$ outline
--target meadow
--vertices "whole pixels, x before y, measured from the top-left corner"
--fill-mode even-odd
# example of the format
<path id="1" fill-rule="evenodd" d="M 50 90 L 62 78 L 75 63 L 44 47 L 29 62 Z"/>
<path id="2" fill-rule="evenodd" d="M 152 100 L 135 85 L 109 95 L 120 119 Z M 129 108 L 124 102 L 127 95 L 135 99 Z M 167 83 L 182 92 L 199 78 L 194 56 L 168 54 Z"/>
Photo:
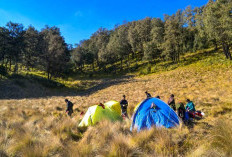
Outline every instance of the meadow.
<path id="1" fill-rule="evenodd" d="M 80 90 L 72 94 L 56 89 L 49 90 L 36 85 L 29 89 L 21 90 L 19 92 L 26 92 L 31 94 L 30 98 L 6 99 L 0 99 L 0 156 L 48 157 L 53 156 L 61 157 L 66 156 L 70 157 L 83 156 L 125 156 L 129 157 L 134 156 L 192 156 L 232 156 L 232 93 L 232 63 L 224 58 L 221 52 L 202 51 L 197 53 L 191 53 L 185 56 L 179 64 L 173 64 L 165 63 L 141 67 L 138 72 L 129 74 L 118 78 L 98 79 L 89 81 L 77 80 L 75 84 L 84 83 L 89 87 L 85 92 Z M 80 114 L 82 111 L 86 112 L 89 106 L 111 100 L 120 101 L 124 93 L 129 103 L 129 116 L 131 116 L 135 105 L 140 102 L 145 98 L 145 91 L 149 92 L 154 96 L 159 95 L 166 103 L 171 93 L 175 95 L 176 102 L 185 102 L 186 98 L 190 99 L 195 103 L 197 110 L 201 110 L 205 113 L 205 117 L 199 121 L 195 120 L 191 126 L 180 125 L 179 127 L 171 129 L 159 128 L 155 128 L 138 133 L 129 131 L 131 121 L 130 119 L 114 123 L 108 121 L 104 121 L 94 126 L 86 128 L 79 128 L 78 125 L 82 117 Z M 70 99 L 74 103 L 74 113 L 71 119 L 65 113 L 66 106 L 64 100 L 65 98 Z M 46 95 L 54 90 L 56 94 Z M 65 83 L 71 85 L 72 79 Z M 42 89 L 43 94 L 35 92 Z M 26 81 L 26 86 L 31 86 L 29 85 Z M 41 94 L 38 98 L 36 94 Z M 80 85 L 81 89 L 84 85 Z"/>

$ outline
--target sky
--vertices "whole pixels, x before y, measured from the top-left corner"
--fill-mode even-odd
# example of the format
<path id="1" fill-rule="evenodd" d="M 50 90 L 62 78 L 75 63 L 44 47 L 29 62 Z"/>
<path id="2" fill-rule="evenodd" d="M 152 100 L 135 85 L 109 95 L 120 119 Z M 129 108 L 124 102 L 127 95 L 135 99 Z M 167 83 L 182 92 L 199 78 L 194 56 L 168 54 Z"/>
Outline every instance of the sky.
<path id="1" fill-rule="evenodd" d="M 5 26 L 7 22 L 11 21 L 23 24 L 26 28 L 27 27 L 32 24 L 36 29 L 41 30 L 46 25 L 59 27 L 62 35 L 65 39 L 66 43 L 71 44 L 75 44 L 84 39 L 88 39 L 98 28 L 103 27 L 108 29 L 112 29 L 117 24 L 121 24 L 125 21 L 130 21 L 142 19 L 146 17 L 156 17 L 163 18 L 164 13 L 170 15 L 174 13 L 179 9 L 183 9 L 189 5 L 193 6 L 193 7 L 205 5 L 209 0 L 0 0 L 0 26 Z"/>

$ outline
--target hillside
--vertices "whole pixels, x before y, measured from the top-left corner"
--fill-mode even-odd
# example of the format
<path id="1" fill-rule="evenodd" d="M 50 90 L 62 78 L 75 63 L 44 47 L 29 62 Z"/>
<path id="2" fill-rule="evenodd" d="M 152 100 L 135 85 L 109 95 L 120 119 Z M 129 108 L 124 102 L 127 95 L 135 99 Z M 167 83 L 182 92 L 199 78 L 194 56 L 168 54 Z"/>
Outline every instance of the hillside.
<path id="1" fill-rule="evenodd" d="M 152 74 L 146 75 L 138 75 L 139 72 L 117 78 L 99 79 L 86 80 L 88 87 L 85 91 L 75 90 L 53 89 L 47 98 L 45 93 L 38 97 L 34 96 L 26 96 L 30 91 L 39 95 L 41 91 L 48 92 L 48 89 L 32 83 L 26 83 L 26 87 L 20 87 L 20 84 L 8 85 L 10 92 L 22 92 L 24 96 L 16 97 L 21 99 L 9 99 L 9 95 L 0 101 L 0 113 L 1 117 L 0 122 L 0 152 L 2 156 L 44 156 L 147 156 L 231 156 L 232 138 L 231 126 L 232 113 L 232 63 L 224 58 L 221 52 L 211 53 L 202 51 L 196 54 L 195 53 L 186 55 L 179 64 L 153 65 L 151 70 Z M 195 103 L 198 110 L 202 110 L 205 114 L 205 118 L 199 121 L 195 121 L 193 125 L 189 127 L 183 125 L 178 128 L 172 129 L 154 129 L 137 133 L 129 131 L 130 119 L 120 123 L 103 122 L 95 126 L 84 129 L 78 128 L 78 124 L 81 120 L 80 111 L 86 111 L 88 107 L 94 104 L 111 100 L 120 100 L 123 94 L 126 94 L 129 104 L 129 114 L 131 117 L 134 106 L 145 98 L 144 91 L 148 91 L 154 96 L 158 95 L 166 102 L 171 94 L 175 94 L 176 102 L 180 101 L 184 102 L 186 98 L 190 98 Z M 75 107 L 74 117 L 71 119 L 65 115 L 65 97 L 75 103 Z M 141 67 L 140 71 L 146 70 L 147 67 Z M 12 91 L 9 87 L 15 86 Z M 22 88 L 26 88 L 26 92 Z M 1 87 L 1 92 L 4 93 Z"/>

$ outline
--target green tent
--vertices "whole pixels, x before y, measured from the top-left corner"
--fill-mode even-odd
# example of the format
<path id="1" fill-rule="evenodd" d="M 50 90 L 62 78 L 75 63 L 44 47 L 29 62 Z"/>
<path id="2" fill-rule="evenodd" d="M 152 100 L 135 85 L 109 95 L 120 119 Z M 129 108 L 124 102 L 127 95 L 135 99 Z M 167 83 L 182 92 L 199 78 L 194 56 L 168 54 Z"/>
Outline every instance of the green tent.
<path id="1" fill-rule="evenodd" d="M 121 116 L 114 108 L 117 108 L 111 103 L 105 104 L 107 105 L 102 106 L 96 105 L 89 107 L 87 111 L 79 125 L 81 127 L 93 125 L 105 119 L 112 121 L 122 120 L 122 118 Z M 112 106 L 114 106 L 115 107 L 113 108 Z M 108 106 L 109 104 L 109 108 Z"/>
<path id="2" fill-rule="evenodd" d="M 116 111 L 120 116 L 121 114 L 121 107 L 119 102 L 112 100 L 113 101 L 109 101 L 104 104 L 104 105 L 109 107 L 110 109 Z"/>

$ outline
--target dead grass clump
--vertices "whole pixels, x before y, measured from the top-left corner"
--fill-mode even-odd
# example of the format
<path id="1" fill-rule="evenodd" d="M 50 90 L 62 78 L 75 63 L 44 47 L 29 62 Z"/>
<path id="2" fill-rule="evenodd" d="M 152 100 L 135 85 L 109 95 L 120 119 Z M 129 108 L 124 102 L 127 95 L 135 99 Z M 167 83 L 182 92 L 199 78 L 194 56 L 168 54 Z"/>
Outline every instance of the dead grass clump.
<path id="1" fill-rule="evenodd" d="M 219 151 L 224 153 L 227 156 L 232 156 L 232 128 L 232 124 L 230 120 L 225 120 L 221 119 L 221 120 L 216 121 L 215 125 L 210 132 L 208 138 L 210 143 L 210 147 L 211 149 L 215 149 Z"/>
<path id="2" fill-rule="evenodd" d="M 176 142 L 177 141 L 173 141 L 171 130 L 168 130 L 164 128 L 155 128 L 155 127 L 150 130 L 146 130 L 134 135 L 132 138 L 132 141 L 137 148 L 141 148 L 145 154 L 148 154 L 162 156 L 173 156 L 179 153 L 177 151 L 178 146 Z"/>
<path id="3" fill-rule="evenodd" d="M 127 145 L 128 145 L 129 137 L 131 137 L 129 129 L 129 127 L 124 126 L 128 124 L 126 122 L 124 123 L 117 122 L 115 123 L 108 121 L 102 121 L 96 125 L 88 128 L 83 137 L 78 144 L 78 154 L 81 156 L 88 156 L 88 155 L 92 156 L 97 155 L 101 155 L 105 156 L 109 155 L 111 151 L 110 152 L 111 147 L 115 148 L 124 144 L 124 140 L 126 140 Z M 117 141 L 114 141 L 119 139 L 119 137 L 121 137 L 120 139 L 124 139 L 120 145 L 119 141 L 116 145 L 113 144 Z M 129 151 L 131 154 L 132 147 L 128 146 L 128 153 Z M 117 150 L 113 150 L 116 154 L 119 153 Z M 122 151 L 125 152 L 125 151 L 126 150 Z"/>
<path id="4" fill-rule="evenodd" d="M 139 150 L 142 148 L 136 147 L 133 145 L 131 145 L 127 137 L 126 136 L 121 134 L 113 139 L 110 145 L 110 146 L 106 152 L 102 153 L 103 156 L 118 157 L 130 157 L 143 156 L 143 154 L 142 150 Z"/>
<path id="5" fill-rule="evenodd" d="M 21 138 L 19 138 L 16 140 L 15 140 L 14 144 L 13 144 L 9 147 L 8 152 L 11 154 L 9 155 L 16 156 L 14 155 L 21 154 L 22 156 L 23 152 L 25 152 L 23 153 L 27 152 L 27 150 L 31 149 L 32 146 L 33 148 L 38 144 L 38 140 L 31 135 L 29 134 L 23 134 L 25 135 L 21 135 Z"/>
<path id="6" fill-rule="evenodd" d="M 77 141 L 82 138 L 82 132 L 81 134 L 77 128 L 77 123 L 68 118 L 69 119 L 63 119 L 59 121 L 58 120 L 52 129 L 52 132 L 57 136 L 59 137 L 61 141 L 66 141 L 70 139 L 76 141 Z"/>

